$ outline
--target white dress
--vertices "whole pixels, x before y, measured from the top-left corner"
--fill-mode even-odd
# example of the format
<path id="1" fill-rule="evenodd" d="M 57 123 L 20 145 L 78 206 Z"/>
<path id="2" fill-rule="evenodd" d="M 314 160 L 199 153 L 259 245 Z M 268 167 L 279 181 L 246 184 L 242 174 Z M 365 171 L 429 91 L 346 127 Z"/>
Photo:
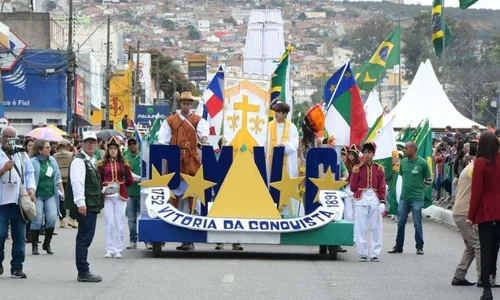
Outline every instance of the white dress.
<path id="1" fill-rule="evenodd" d="M 277 123 L 277 145 L 284 143 L 285 149 L 284 149 L 286 160 L 286 165 L 289 176 L 292 178 L 298 177 L 299 170 L 298 163 L 298 158 L 297 153 L 299 145 L 299 137 L 298 132 L 296 126 L 292 123 L 290 123 L 290 127 L 288 133 L 288 142 L 283 143 L 282 141 L 284 131 L 285 127 L 285 122 L 281 123 Z M 293 198 L 289 200 L 289 204 L 285 206 L 281 214 L 285 216 L 304 216 L 304 208 L 302 203 L 298 200 Z M 268 133 L 268 137 L 267 154 L 270 150 L 270 133 Z M 267 171 L 268 175 L 268 180 L 270 180 L 270 167 L 269 167 Z M 268 167 L 271 166 L 271 162 L 268 161 Z M 289 211 L 293 207 L 293 212 Z"/>

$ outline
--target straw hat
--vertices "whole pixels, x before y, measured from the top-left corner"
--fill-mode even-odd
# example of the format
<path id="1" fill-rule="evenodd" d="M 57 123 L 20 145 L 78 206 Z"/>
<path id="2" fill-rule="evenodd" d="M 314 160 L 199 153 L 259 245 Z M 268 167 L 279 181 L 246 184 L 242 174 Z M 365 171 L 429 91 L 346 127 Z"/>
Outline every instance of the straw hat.
<path id="1" fill-rule="evenodd" d="M 191 92 L 190 91 L 186 91 L 181 94 L 180 98 L 181 102 L 183 100 L 190 100 L 192 101 L 197 100 L 197 101 L 201 99 L 202 98 L 193 96 Z"/>

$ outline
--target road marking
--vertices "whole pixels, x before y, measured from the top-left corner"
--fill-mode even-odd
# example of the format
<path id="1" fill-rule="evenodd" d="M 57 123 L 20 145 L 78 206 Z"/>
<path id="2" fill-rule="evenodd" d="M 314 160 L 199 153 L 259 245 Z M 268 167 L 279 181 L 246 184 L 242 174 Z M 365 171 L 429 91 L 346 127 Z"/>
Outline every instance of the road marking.
<path id="1" fill-rule="evenodd" d="M 228 285 L 232 283 L 233 283 L 234 279 L 234 275 L 232 274 L 227 274 L 225 275 L 224 275 L 223 279 L 223 283 L 224 285 Z"/>

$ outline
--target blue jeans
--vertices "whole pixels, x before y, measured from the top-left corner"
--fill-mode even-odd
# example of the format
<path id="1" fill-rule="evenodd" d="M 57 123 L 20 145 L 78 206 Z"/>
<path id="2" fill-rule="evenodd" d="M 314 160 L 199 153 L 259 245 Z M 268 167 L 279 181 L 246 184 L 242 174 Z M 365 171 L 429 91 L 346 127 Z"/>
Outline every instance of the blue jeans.
<path id="1" fill-rule="evenodd" d="M 45 228 L 55 228 L 58 215 L 58 203 L 59 199 L 56 199 L 56 195 L 49 198 L 44 200 L 43 201 L 41 197 L 37 197 L 36 202 L 36 215 L 35 219 L 31 223 L 31 230 L 40 230 L 41 228 L 43 217 L 45 214 Z"/>
<path id="2" fill-rule="evenodd" d="M 20 212 L 20 207 L 16 204 L 0 205 L 0 264 L 2 264 L 5 257 L 4 253 L 5 243 L 8 234 L 9 222 L 10 222 L 12 240 L 13 242 L 12 247 L 11 274 L 18 270 L 22 270 L 25 259 L 25 229 L 26 224 Z"/>
<path id="3" fill-rule="evenodd" d="M 131 196 L 127 202 L 126 213 L 128 219 L 128 223 L 130 235 L 129 236 L 130 242 L 137 243 L 137 218 L 140 212 L 140 197 L 137 196 L 133 197 Z"/>
<path id="4" fill-rule="evenodd" d="M 87 260 L 88 256 L 88 250 L 93 240 L 95 234 L 97 218 L 97 212 L 91 212 L 87 211 L 86 217 L 78 213 L 77 214 L 78 228 L 78 232 L 76 238 L 76 244 L 75 257 L 78 274 L 82 276 L 90 273 L 89 264 Z"/>
<path id="5" fill-rule="evenodd" d="M 424 202 L 423 200 L 416 200 L 410 201 L 401 199 L 399 203 L 398 212 L 398 226 L 396 242 L 396 247 L 403 249 L 405 236 L 405 228 L 410 210 L 412 213 L 415 230 L 416 249 L 423 249 L 424 243 L 423 239 L 422 216 L 422 210 Z"/>

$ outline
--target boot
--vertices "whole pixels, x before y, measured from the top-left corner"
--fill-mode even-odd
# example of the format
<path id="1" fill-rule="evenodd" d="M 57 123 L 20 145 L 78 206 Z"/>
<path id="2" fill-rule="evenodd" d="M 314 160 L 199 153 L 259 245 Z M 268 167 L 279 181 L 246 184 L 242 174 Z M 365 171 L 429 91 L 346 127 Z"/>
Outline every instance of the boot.
<path id="1" fill-rule="evenodd" d="M 40 230 L 31 230 L 32 250 L 32 254 L 35 255 L 39 255 L 39 251 L 38 246 L 39 240 Z"/>
<path id="2" fill-rule="evenodd" d="M 44 242 L 42 245 L 42 249 L 48 253 L 49 254 L 53 254 L 52 250 L 50 245 L 52 237 L 54 232 L 54 228 L 46 228 L 45 233 L 45 237 Z"/>
<path id="3" fill-rule="evenodd" d="M 482 297 L 481 295 L 480 300 L 493 300 L 493 297 L 491 289 L 484 289 L 483 292 Z"/>
<path id="4" fill-rule="evenodd" d="M 31 243 L 31 238 L 32 240 L 31 234 L 31 230 L 29 230 L 29 227 L 27 227 L 26 232 L 26 243 Z"/>

